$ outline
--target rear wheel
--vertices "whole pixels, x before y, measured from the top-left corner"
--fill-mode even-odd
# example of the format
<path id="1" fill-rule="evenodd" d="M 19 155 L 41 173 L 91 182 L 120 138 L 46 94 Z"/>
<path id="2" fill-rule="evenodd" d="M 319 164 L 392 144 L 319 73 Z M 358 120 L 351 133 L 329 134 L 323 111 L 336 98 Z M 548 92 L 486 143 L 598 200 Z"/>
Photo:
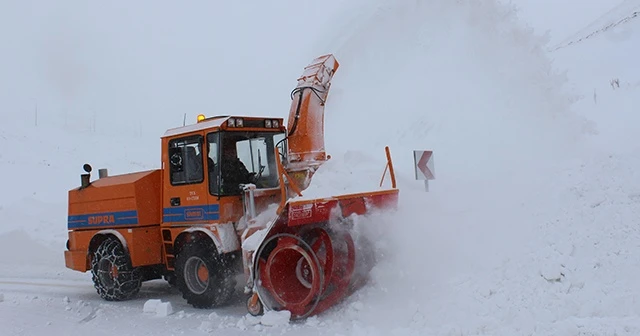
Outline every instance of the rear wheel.
<path id="1" fill-rule="evenodd" d="M 128 299 L 138 293 L 141 286 L 141 273 L 139 269 L 132 267 L 131 260 L 119 240 L 110 236 L 100 244 L 94 253 L 91 262 L 91 267 L 92 279 L 95 287 L 99 295 L 104 299 L 110 301 L 119 301 Z"/>
<path id="2" fill-rule="evenodd" d="M 201 241 L 186 244 L 176 257 L 175 276 L 176 274 L 176 285 L 181 292 L 188 303 L 197 308 L 208 308 L 220 306 L 226 304 L 230 299 L 233 293 L 235 285 L 235 281 L 233 272 L 225 256 L 217 253 L 215 246 L 211 243 Z"/>

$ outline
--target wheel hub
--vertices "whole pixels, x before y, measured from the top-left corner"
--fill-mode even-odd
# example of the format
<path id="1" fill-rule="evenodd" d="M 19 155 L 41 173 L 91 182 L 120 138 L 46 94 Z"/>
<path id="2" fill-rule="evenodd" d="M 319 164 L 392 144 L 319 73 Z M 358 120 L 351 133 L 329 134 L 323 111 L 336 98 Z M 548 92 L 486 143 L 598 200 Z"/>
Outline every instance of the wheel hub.
<path id="1" fill-rule="evenodd" d="M 196 294 L 200 294 L 204 293 L 207 289 L 209 285 L 209 271 L 206 265 L 202 259 L 196 256 L 192 256 L 186 261 L 184 269 L 184 275 L 185 283 L 189 290 Z"/>

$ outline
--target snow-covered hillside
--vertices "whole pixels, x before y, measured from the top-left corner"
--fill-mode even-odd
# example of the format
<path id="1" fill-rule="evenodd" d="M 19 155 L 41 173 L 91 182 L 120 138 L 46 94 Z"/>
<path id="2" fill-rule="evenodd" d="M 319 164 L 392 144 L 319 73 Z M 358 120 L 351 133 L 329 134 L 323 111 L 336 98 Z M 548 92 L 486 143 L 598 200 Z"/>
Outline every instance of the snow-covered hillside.
<path id="1" fill-rule="evenodd" d="M 509 6 L 493 1 L 324 1 L 321 19 L 310 21 L 310 13 L 318 13 L 317 4 L 300 2 L 179 5 L 167 2 L 41 5 L 31 1 L 0 5 L 0 36 L 13 52 L 0 57 L 0 76 L 16 80 L 0 82 L 0 144 L 0 171 L 5 192 L 0 197 L 0 272 L 0 320 L 7 335 L 64 335 L 74 333 L 141 335 L 213 334 L 344 335 L 636 335 L 640 333 L 640 287 L 636 286 L 640 206 L 640 152 L 636 131 L 640 76 L 637 72 L 639 18 L 558 50 L 553 47 L 566 40 L 609 23 L 601 14 L 632 15 L 635 1 L 627 0 L 617 6 L 583 5 L 581 1 L 554 2 L 556 17 L 547 17 L 549 2 L 513 1 L 539 33 L 551 28 L 548 38 L 535 37 Z M 100 301 L 87 275 L 64 269 L 67 190 L 78 184 L 83 162 L 108 169 L 114 174 L 159 166 L 159 137 L 165 128 L 181 124 L 185 113 L 190 123 L 198 113 L 287 116 L 290 92 L 300 71 L 314 56 L 334 52 L 341 66 L 334 79 L 326 110 L 326 147 L 336 160 L 319 171 L 317 190 L 345 179 L 340 170 L 369 172 L 368 163 L 383 159 L 385 144 L 390 146 L 399 177 L 401 200 L 398 211 L 360 219 L 359 227 L 374 238 L 379 261 L 367 286 L 328 312 L 300 323 L 247 317 L 243 302 L 218 310 L 195 310 L 162 280 L 144 284 L 139 298 L 122 303 Z M 434 149 L 437 177 L 427 194 L 413 176 L 413 149 Z M 172 303 L 173 315 L 144 313 L 144 303 L 152 298 Z"/>

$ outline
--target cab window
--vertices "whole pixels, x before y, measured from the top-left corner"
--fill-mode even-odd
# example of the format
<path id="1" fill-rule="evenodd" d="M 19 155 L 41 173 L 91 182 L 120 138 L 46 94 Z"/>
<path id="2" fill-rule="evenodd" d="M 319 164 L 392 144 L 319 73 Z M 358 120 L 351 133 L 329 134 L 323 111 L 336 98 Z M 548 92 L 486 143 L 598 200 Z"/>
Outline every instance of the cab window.
<path id="1" fill-rule="evenodd" d="M 276 160 L 282 158 L 275 158 L 274 149 L 276 145 L 281 146 L 285 137 L 284 133 L 260 132 L 219 132 L 216 147 L 218 148 L 216 164 L 221 168 L 214 170 L 212 178 L 217 181 L 211 188 L 211 193 L 221 195 L 236 195 L 241 193 L 240 184 L 254 183 L 258 189 L 278 187 L 278 180 L 276 164 Z"/>
<path id="2" fill-rule="evenodd" d="M 190 137 L 170 140 L 168 152 L 169 160 L 170 181 L 172 185 L 181 185 L 199 183 L 203 182 L 204 178 L 203 169 L 202 144 L 202 136 L 194 136 Z"/>
<path id="3" fill-rule="evenodd" d="M 216 132 L 217 133 L 209 133 L 207 136 L 207 148 L 208 152 L 207 167 L 208 174 L 209 190 L 211 195 L 220 195 L 220 176 L 218 167 L 219 147 L 219 139 L 220 135 Z"/>

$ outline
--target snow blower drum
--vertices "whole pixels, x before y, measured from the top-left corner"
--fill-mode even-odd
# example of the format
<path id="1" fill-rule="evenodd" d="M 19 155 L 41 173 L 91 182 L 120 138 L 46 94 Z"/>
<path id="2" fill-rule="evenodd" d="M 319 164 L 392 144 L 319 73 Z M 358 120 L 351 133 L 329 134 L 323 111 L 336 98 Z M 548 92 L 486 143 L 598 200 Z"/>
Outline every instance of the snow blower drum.
<path id="1" fill-rule="evenodd" d="M 312 314 L 318 314 L 334 305 L 362 285 L 369 270 L 373 265 L 371 261 L 373 256 L 372 251 L 366 248 L 356 249 L 354 241 L 348 230 L 341 228 L 331 228 L 327 225 L 319 225 L 297 234 L 283 232 L 275 234 L 268 238 L 257 253 L 257 259 L 255 272 L 258 285 L 258 293 L 262 300 L 271 310 L 289 310 L 294 318 L 304 318 Z M 355 271 L 357 263 L 359 270 Z"/>

